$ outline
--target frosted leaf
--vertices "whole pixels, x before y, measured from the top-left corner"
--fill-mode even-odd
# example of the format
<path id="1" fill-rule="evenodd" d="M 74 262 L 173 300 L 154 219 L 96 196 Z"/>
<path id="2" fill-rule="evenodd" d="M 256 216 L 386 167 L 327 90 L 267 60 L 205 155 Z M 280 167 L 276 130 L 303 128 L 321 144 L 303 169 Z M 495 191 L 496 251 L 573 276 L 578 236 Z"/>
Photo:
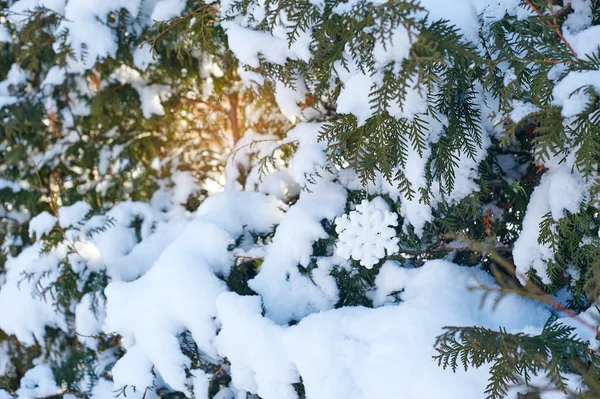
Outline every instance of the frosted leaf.
<path id="1" fill-rule="evenodd" d="M 364 200 L 357 206 L 356 210 L 336 218 L 336 231 L 339 236 L 336 253 L 343 258 L 359 260 L 362 265 L 370 269 L 381 259 L 387 255 L 399 252 L 398 241 L 394 227 L 398 225 L 397 214 L 389 211 L 389 207 L 381 197 L 377 197 L 371 201 Z"/>

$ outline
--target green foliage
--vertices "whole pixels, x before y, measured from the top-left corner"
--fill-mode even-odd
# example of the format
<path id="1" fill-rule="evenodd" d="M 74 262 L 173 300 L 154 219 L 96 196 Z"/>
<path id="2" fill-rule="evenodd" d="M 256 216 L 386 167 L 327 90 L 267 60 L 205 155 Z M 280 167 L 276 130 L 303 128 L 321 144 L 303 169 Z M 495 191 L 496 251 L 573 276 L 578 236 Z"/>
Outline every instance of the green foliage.
<path id="1" fill-rule="evenodd" d="M 376 273 L 375 269 L 367 269 L 361 266 L 357 263 L 349 270 L 342 268 L 337 268 L 331 271 L 331 275 L 335 278 L 339 291 L 339 299 L 336 305 L 337 308 L 345 306 L 359 306 L 372 307 L 372 300 L 367 296 L 367 292 L 374 284 Z"/>
<path id="2" fill-rule="evenodd" d="M 372 179 L 376 171 L 380 171 L 390 182 L 394 181 L 408 199 L 417 195 L 402 170 L 405 166 L 409 147 L 422 154 L 426 146 L 428 124 L 422 116 L 426 114 L 435 118 L 440 114 L 454 115 L 449 124 L 446 142 L 440 144 L 433 158 L 430 185 L 434 177 L 443 179 L 444 190 L 452 191 L 455 161 L 461 152 L 466 151 L 471 157 L 481 145 L 481 134 L 478 126 L 480 115 L 472 101 L 474 84 L 478 78 L 471 64 L 478 60 L 474 47 L 464 41 L 458 30 L 446 21 L 430 21 L 414 17 L 424 9 L 415 1 L 390 1 L 375 5 L 368 1 L 356 2 L 347 13 L 333 12 L 338 2 L 326 0 L 324 9 L 318 9 L 307 1 L 284 0 L 269 2 L 264 20 L 255 22 L 258 29 L 272 30 L 280 15 L 286 15 L 289 45 L 298 39 L 298 32 L 312 31 L 311 49 L 312 57 L 306 64 L 290 59 L 283 65 L 271 64 L 263 60 L 259 68 L 248 68 L 273 81 L 279 81 L 294 88 L 297 74 L 302 76 L 312 90 L 310 97 L 322 101 L 325 108 L 336 101 L 341 86 L 339 82 L 331 89 L 330 84 L 340 63 L 344 69 L 348 67 L 349 58 L 368 76 L 377 70 L 372 55 L 377 42 L 385 46 L 392 46 L 392 33 L 400 27 L 404 27 L 413 43 L 409 57 L 402 61 L 400 69 L 392 61 L 383 69 L 381 81 L 372 87 L 369 96 L 373 115 L 359 125 L 354 115 L 337 115 L 322 129 L 321 138 L 329 142 L 333 157 L 342 157 L 356 169 L 363 182 Z M 397 106 L 403 110 L 408 88 L 418 87 L 431 104 L 425 114 L 410 118 L 400 118 L 390 115 L 390 107 Z M 247 14 L 252 2 L 239 1 L 229 11 L 231 15 Z M 454 79 L 460 79 L 462 84 L 454 86 Z M 434 87 L 442 89 L 434 94 Z"/>
<path id="3" fill-rule="evenodd" d="M 449 367 L 455 372 L 461 364 L 466 371 L 469 367 L 477 368 L 491 363 L 490 378 L 485 392 L 488 399 L 501 399 L 506 395 L 510 386 L 530 383 L 532 376 L 544 371 L 551 382 L 562 392 L 567 393 L 566 373 L 574 371 L 578 362 L 587 357 L 587 343 L 580 340 L 574 332 L 574 328 L 558 323 L 552 317 L 546 323 L 541 333 L 535 337 L 523 333 L 511 334 L 505 330 L 495 331 L 480 327 L 446 327 L 444 333 L 437 338 L 435 346 L 438 353 L 434 358 L 443 369 Z"/>
<path id="4" fill-rule="evenodd" d="M 231 377 L 226 366 L 229 365 L 227 361 L 221 365 L 215 363 L 209 359 L 203 358 L 202 354 L 189 331 L 186 331 L 179 335 L 179 344 L 183 354 L 190 359 L 191 363 L 186 372 L 189 376 L 195 370 L 201 370 L 212 375 L 208 388 L 208 393 L 193 392 L 196 396 L 212 398 L 224 387 L 227 387 L 231 381 Z M 161 398 L 176 397 L 186 397 L 182 393 L 169 391 L 164 392 L 157 392 Z"/>
<path id="5" fill-rule="evenodd" d="M 252 259 L 246 260 L 243 258 L 233 266 L 227 279 L 227 283 L 230 290 L 240 295 L 257 295 L 248 285 L 248 281 L 255 277 L 262 261 L 258 259 Z"/>
<path id="6" fill-rule="evenodd" d="M 431 203 L 432 197 L 443 198 L 432 208 L 432 220 L 418 236 L 410 224 L 397 231 L 402 253 L 388 258 L 418 266 L 428 259 L 447 257 L 465 266 L 481 266 L 497 277 L 505 292 L 536 292 L 532 297 L 541 300 L 564 289 L 569 293 L 565 303 L 574 310 L 586 310 L 598 297 L 599 278 L 598 205 L 593 195 L 598 192 L 598 165 L 600 160 L 598 95 L 593 87 L 580 87 L 571 94 L 587 97 L 587 106 L 573 118 L 565 118 L 562 108 L 553 103 L 552 92 L 557 82 L 571 72 L 597 71 L 600 65 L 598 52 L 578 56 L 563 37 L 559 28 L 573 10 L 541 0 L 521 2 L 533 15 L 526 18 L 509 14 L 481 28 L 481 49 L 467 42 L 449 22 L 414 17 L 422 10 L 416 1 L 391 1 L 375 6 L 367 0 L 353 3 L 343 14 L 333 11 L 340 3 L 327 0 L 322 8 L 297 0 L 268 1 L 263 20 L 249 22 L 257 30 L 270 31 L 283 23 L 288 30 L 288 45 L 296 43 L 300 32 L 311 32 L 311 58 L 306 61 L 288 59 L 284 64 L 274 64 L 261 57 L 259 66 L 246 68 L 263 76 L 269 83 L 280 82 L 295 88 L 299 76 L 305 81 L 315 108 L 323 113 L 316 118 L 325 121 L 320 138 L 327 143 L 334 164 L 353 167 L 364 185 L 381 177 L 394 185 L 405 199 Z M 492 398 L 502 398 L 511 385 L 530 382 L 531 376 L 546 370 L 551 381 L 564 391 L 564 373 L 573 371 L 589 353 L 570 327 L 549 321 L 539 337 L 475 328 L 452 328 L 437 341 L 441 365 L 455 367 L 459 354 L 465 366 L 492 363 L 492 377 L 487 393 Z M 547 169 L 544 164 L 562 162 L 573 155 L 574 168 L 591 188 L 591 198 L 585 198 L 578 212 L 566 213 L 560 218 L 548 213 L 540 225 L 538 243 L 549 247 L 554 257 L 546 262 L 551 284 L 547 285 L 531 270 L 531 287 L 522 288 L 513 270 L 498 267 L 498 255 L 511 266 L 513 245 L 520 234 L 531 195 Z M 334 114 L 343 85 L 335 68 L 351 70 L 351 63 L 368 76 L 377 76 L 369 93 L 370 114 L 364 121 L 353 114 Z M 377 272 L 358 267 L 333 269 L 340 294 L 337 306 L 371 306 L 367 293 Z M 404 26 L 412 43 L 407 58 L 376 66 L 373 54 L 376 43 L 391 47 L 392 32 Z M 476 191 L 458 201 L 443 201 L 456 188 L 456 170 L 464 157 L 477 161 Z M 426 156 L 425 185 L 416 189 L 407 175 L 409 155 L 413 153 Z M 498 108 L 488 117 L 502 131 L 487 143 L 484 114 L 480 107 L 482 94 Z M 404 111 L 409 90 L 416 90 L 427 102 L 427 108 L 407 118 L 395 108 Z M 238 1 L 228 11 L 230 20 L 237 15 L 253 16 L 253 1 Z M 523 117 L 511 113 L 522 103 L 534 105 L 536 109 Z M 323 239 L 313 247 L 313 253 L 326 256 L 330 243 Z M 351 192 L 346 211 L 368 194 Z M 594 374 L 596 369 L 592 360 L 584 373 Z M 600 2 L 591 4 L 596 20 Z M 439 123 L 442 131 L 431 134 L 435 123 Z M 482 162 L 480 156 L 484 146 L 488 154 Z M 593 378 L 585 382 L 592 393 Z M 390 203 L 401 210 L 400 199 Z M 494 248 L 492 253 L 484 250 L 487 244 Z"/>
<path id="7" fill-rule="evenodd" d="M 0 108 L 0 177 L 20 186 L 0 190 L 0 274 L 7 260 L 35 241 L 43 241 L 46 254 L 65 244 L 65 254 L 55 269 L 30 272 L 22 276 L 37 285 L 34 294 L 43 297 L 68 319 L 68 331 L 48 330 L 46 344 L 25 348 L 13 337 L 0 334 L 11 355 L 12 369 L 0 381 L 0 387 L 14 393 L 22 376 L 39 358 L 50 361 L 58 383 L 67 390 L 87 392 L 100 373 L 92 369 L 103 350 L 122 355 L 118 337 L 100 335 L 97 353 L 82 345 L 73 331 L 74 305 L 89 293 L 93 313 L 104 300 L 103 291 L 111 279 L 105 271 L 91 271 L 80 257 L 71 233 L 90 237 L 112 227 L 111 220 L 91 232 L 57 227 L 43 237 L 29 237 L 27 218 L 18 219 L 19 212 L 34 215 L 82 200 L 91 204 L 96 214 L 124 201 L 150 201 L 157 189 L 173 187 L 173 172 L 188 171 L 197 181 L 219 183 L 227 160 L 233 161 L 237 187 L 254 189 L 253 168 L 257 162 L 262 173 L 286 161 L 297 148 L 296 143 L 285 143 L 263 158 L 257 146 L 241 141 L 248 132 L 265 134 L 265 141 L 278 141 L 292 124 L 277 112 L 273 89 L 279 83 L 298 89 L 301 79 L 307 88 L 305 101 L 297 103 L 313 119 L 324 122 L 320 134 L 335 168 L 353 167 L 364 186 L 381 177 L 397 189 L 399 196 L 384 195 L 393 211 L 402 216 L 404 199 L 432 205 L 429 221 L 420 232 L 400 215 L 396 231 L 401 253 L 385 257 L 371 270 L 354 261 L 333 267 L 330 273 L 339 289 L 336 306 L 374 306 L 369 296 L 382 263 L 393 259 L 404 266 L 419 267 L 427 260 L 445 258 L 461 265 L 486 269 L 502 284 L 501 293 L 515 292 L 543 301 L 562 290 L 568 293 L 565 306 L 578 312 L 590 307 L 600 295 L 600 254 L 598 205 L 600 148 L 600 95 L 593 86 L 578 87 L 571 95 L 587 99 L 584 109 L 569 119 L 551 98 L 555 84 L 569 73 L 600 70 L 600 52 L 577 56 L 561 36 L 560 27 L 572 10 L 567 5 L 556 14 L 551 1 L 531 0 L 521 5 L 539 11 L 526 18 L 509 15 L 481 28 L 481 47 L 473 45 L 447 20 L 431 20 L 417 0 L 377 2 L 325 0 L 322 7 L 308 0 L 266 0 L 264 14 L 254 13 L 255 1 L 240 0 L 222 15 L 218 4 L 187 1 L 183 15 L 142 29 L 126 10 L 112 10 L 105 25 L 114 32 L 118 49 L 115 56 L 102 59 L 81 75 L 69 72 L 63 84 L 45 90 L 40 84 L 52 66 L 64 66 L 84 50 L 69 47 L 67 31 L 55 33 L 63 17 L 44 8 L 29 13 L 21 28 L 6 24 L 13 37 L 12 43 L 0 43 L 0 80 L 5 79 L 13 63 L 28 73 L 27 82 L 9 90 L 21 100 Z M 502 398 L 512 386 L 528 385 L 525 397 L 543 389 L 529 385 L 533 376 L 544 373 L 559 391 L 583 398 L 598 398 L 599 359 L 570 327 L 550 319 L 539 336 L 475 327 L 447 327 L 436 343 L 438 364 L 446 368 L 491 366 L 487 397 Z M 511 267 L 513 246 L 521 232 L 528 204 L 549 163 L 563 162 L 573 156 L 573 169 L 590 188 L 589 198 L 583 198 L 578 212 L 567 212 L 558 219 L 549 212 L 539 226 L 538 244 L 547 245 L 554 256 L 545 262 L 551 282 L 545 285 L 533 270 L 524 288 Z M 264 85 L 244 89 L 237 59 L 227 47 L 227 38 L 219 19 L 232 21 L 243 14 L 255 30 L 270 32 L 285 23 L 288 47 L 294 45 L 307 31 L 311 35 L 309 59 L 288 59 L 277 65 L 260 56 L 258 66 L 244 68 L 265 78 Z M 344 85 L 339 76 L 355 67 L 375 82 L 368 92 L 369 107 L 365 121 L 352 114 L 334 112 Z M 196 368 L 212 374 L 207 395 L 211 398 L 231 382 L 227 361 L 220 365 L 202 355 L 188 331 L 179 336 L 180 349 L 189 359 L 188 378 Z M 168 87 L 170 95 L 160 99 L 165 114 L 146 117 L 137 84 L 113 78 L 123 66 L 133 69 L 145 84 Z M 230 290 L 240 295 L 256 295 L 248 283 L 260 270 L 262 259 L 238 257 L 224 280 Z M 333 256 L 337 237 L 333 220 L 320 222 L 326 237 L 313 242 L 309 265 L 296 267 L 310 280 L 320 258 Z M 393 35 L 403 28 L 411 44 L 407 56 L 379 66 L 373 55 L 377 46 L 394 46 Z M 473 192 L 456 200 L 457 167 L 466 159 L 472 163 Z M 417 154 L 425 159 L 424 184 L 416 188 L 408 158 Z M 150 48 L 155 61 L 145 69 L 133 68 L 134 54 L 140 48 Z M 377 189 L 348 191 L 346 214 Z M 569 392 L 565 382 L 566 373 L 582 375 L 585 388 L 582 392 Z M 196 209 L 209 191 L 203 187 L 183 204 L 189 212 Z M 274 232 L 261 236 L 248 232 L 237 240 L 250 239 L 257 246 L 269 245 Z M 425 107 L 413 114 L 408 111 L 413 90 L 424 99 Z M 532 104 L 536 110 L 515 121 L 511 113 L 522 103 Z M 157 382 L 153 389 L 162 397 L 183 397 Z M 600 1 L 592 0 L 593 25 L 600 23 Z M 129 227 L 141 241 L 142 220 L 137 218 Z M 483 97 L 497 109 L 489 116 L 480 107 Z M 501 130 L 495 136 L 487 132 L 486 116 Z M 293 385 L 300 398 L 307 396 L 302 380 Z M 402 307 L 401 289 L 390 294 L 391 299 Z M 239 153 L 246 153 L 248 162 L 234 163 Z M 306 178 L 315 182 L 321 170 Z M 82 103 L 90 112 L 77 112 Z"/>
<path id="8" fill-rule="evenodd" d="M 199 187 L 182 206 L 193 212 L 208 194 L 207 186 L 220 187 L 229 154 L 248 132 L 263 134 L 274 141 L 290 127 L 289 121 L 277 112 L 271 88 L 246 89 L 241 83 L 237 61 L 229 50 L 223 29 L 216 21 L 217 5 L 189 0 L 181 18 L 145 26 L 143 8 L 134 16 L 123 8 L 97 18 L 115 37 L 116 54 L 96 60 L 92 68 L 81 71 L 70 68 L 62 84 L 41 86 L 51 68 L 65 66 L 88 56 L 86 47 L 72 48 L 68 29 L 56 30 L 65 18 L 45 8 L 37 8 L 22 15 L 22 23 L 13 25 L 8 2 L 0 1 L 0 24 L 10 32 L 13 41 L 0 44 L 0 81 L 4 81 L 12 67 L 20 67 L 26 75 L 26 82 L 8 88 L 18 101 L 0 107 L 0 280 L 4 283 L 5 263 L 37 240 L 50 265 L 58 256 L 58 265 L 33 268 L 22 275 L 22 282 L 31 282 L 36 288 L 31 294 L 51 304 L 66 320 L 66 330 L 47 330 L 47 343 L 28 348 L 0 330 L 0 344 L 9 352 L 12 368 L 0 381 L 1 386 L 14 395 L 25 372 L 34 366 L 34 358 L 50 365 L 61 390 L 86 397 L 98 378 L 113 378 L 104 368 L 123 355 L 120 338 L 103 334 L 93 338 L 98 344 L 97 350 L 85 346 L 76 334 L 75 309 L 85 296 L 90 300 L 90 312 L 97 314 L 104 306 L 104 289 L 112 279 L 102 265 L 89 266 L 77 245 L 115 227 L 115 221 L 104 215 L 114 205 L 129 201 L 150 202 L 175 186 L 173 175 L 178 172 L 188 172 Z M 83 232 L 81 224 L 65 228 L 59 225 L 42 237 L 30 237 L 29 219 L 45 211 L 56 217 L 59 207 L 83 201 L 91 205 L 96 227 Z M 253 294 L 247 283 L 260 267 L 260 260 L 235 265 L 227 282 L 234 292 Z M 164 91 L 159 97 L 164 113 L 148 115 L 140 86 Z M 134 62 L 139 48 L 153 52 L 153 62 L 144 70 Z M 231 381 L 226 372 L 221 372 L 211 384 L 211 397 Z M 240 179 L 230 184 L 243 185 L 258 160 L 240 164 Z M 144 220 L 138 217 L 127 227 L 141 242 Z M 192 367 L 215 373 L 220 366 L 195 358 Z M 173 391 L 160 385 L 153 388 L 161 396 L 173 395 Z M 161 210 L 168 214 L 168 200 Z M 2 185 L 5 181 L 13 184 L 7 188 Z M 122 79 L 118 73 L 135 79 Z M 253 237 L 264 241 L 269 237 Z M 183 352 L 190 356 L 192 349 Z"/>

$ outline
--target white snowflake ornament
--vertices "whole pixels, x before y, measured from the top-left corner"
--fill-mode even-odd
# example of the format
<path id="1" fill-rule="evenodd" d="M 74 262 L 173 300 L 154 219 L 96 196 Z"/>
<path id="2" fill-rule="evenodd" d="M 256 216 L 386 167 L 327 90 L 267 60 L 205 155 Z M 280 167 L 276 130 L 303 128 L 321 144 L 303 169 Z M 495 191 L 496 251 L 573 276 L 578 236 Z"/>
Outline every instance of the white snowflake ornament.
<path id="1" fill-rule="evenodd" d="M 390 212 L 388 204 L 380 197 L 376 197 L 371 201 L 364 200 L 352 211 L 347 215 L 342 215 L 335 220 L 339 240 L 337 244 L 336 253 L 343 258 L 359 260 L 361 265 L 370 269 L 386 255 L 391 255 L 399 252 L 398 241 L 394 227 L 398 225 L 397 214 Z"/>

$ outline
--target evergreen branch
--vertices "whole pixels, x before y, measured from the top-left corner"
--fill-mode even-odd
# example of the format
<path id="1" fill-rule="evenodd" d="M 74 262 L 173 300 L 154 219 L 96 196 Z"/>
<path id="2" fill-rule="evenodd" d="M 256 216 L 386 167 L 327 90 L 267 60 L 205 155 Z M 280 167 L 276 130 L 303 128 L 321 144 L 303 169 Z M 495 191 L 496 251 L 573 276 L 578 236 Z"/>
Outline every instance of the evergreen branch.
<path id="1" fill-rule="evenodd" d="M 591 330 L 597 335 L 599 331 L 597 326 L 589 322 L 578 314 L 553 298 L 524 275 L 518 272 L 514 264 L 506 258 L 501 255 L 493 246 L 489 246 L 482 243 L 471 240 L 467 237 L 461 236 L 458 238 L 467 242 L 475 250 L 487 253 L 493 261 L 500 265 L 510 276 L 528 281 L 525 287 L 514 287 L 510 288 L 509 292 L 534 299 L 547 304 L 553 308 L 563 313 L 567 316 L 577 321 L 582 325 Z M 500 288 L 498 289 L 490 288 L 488 289 L 501 293 L 506 291 Z M 499 278 L 500 282 L 504 279 Z"/>
<path id="2" fill-rule="evenodd" d="M 209 3 L 205 3 L 195 9 L 187 14 L 183 16 L 175 18 L 169 21 L 170 25 L 166 28 L 161 31 L 157 34 L 144 41 L 138 48 L 142 48 L 145 44 L 151 44 L 153 49 L 158 39 L 170 31 L 183 21 L 188 19 L 192 17 L 202 11 L 208 9 L 212 9 L 215 14 L 219 11 L 214 5 Z"/>
<path id="3" fill-rule="evenodd" d="M 556 16 L 552 11 L 553 25 L 546 21 L 546 23 L 558 36 L 563 43 L 564 43 L 575 58 L 579 58 L 576 52 L 571 45 L 564 36 L 561 31 L 558 25 Z M 542 20 L 546 20 L 545 16 L 541 12 L 530 0 L 524 0 L 534 11 Z M 551 4 L 550 0 L 549 0 L 549 4 Z"/>
<path id="4" fill-rule="evenodd" d="M 455 373 L 460 362 L 466 371 L 469 366 L 478 368 L 491 362 L 489 382 L 485 391 L 488 399 L 501 399 L 506 396 L 509 386 L 517 384 L 521 378 L 528 384 L 532 375 L 536 375 L 541 370 L 546 370 L 552 381 L 558 389 L 565 393 L 567 392 L 564 373 L 570 370 L 571 364 L 574 360 L 586 357 L 588 344 L 575 336 L 575 328 L 561 324 L 553 316 L 547 320 L 540 335 L 530 336 L 523 333 L 510 334 L 502 328 L 496 331 L 481 327 L 444 327 L 445 332 L 436 338 L 435 347 L 439 354 L 432 356 L 442 368 L 450 367 Z"/>

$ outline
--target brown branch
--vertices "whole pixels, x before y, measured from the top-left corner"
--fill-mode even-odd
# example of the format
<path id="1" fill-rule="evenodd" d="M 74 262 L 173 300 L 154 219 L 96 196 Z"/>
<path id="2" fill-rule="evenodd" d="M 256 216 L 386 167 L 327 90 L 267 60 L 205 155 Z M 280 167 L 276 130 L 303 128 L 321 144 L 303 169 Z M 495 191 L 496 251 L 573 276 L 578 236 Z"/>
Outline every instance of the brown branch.
<path id="1" fill-rule="evenodd" d="M 206 106 L 206 107 L 211 109 L 214 111 L 226 113 L 229 112 L 226 110 L 218 103 L 209 102 L 201 99 L 191 99 L 186 97 L 182 97 L 181 96 L 182 100 L 189 102 L 193 104 Z"/>
<path id="2" fill-rule="evenodd" d="M 234 92 L 229 95 L 229 103 L 230 107 L 227 113 L 230 123 L 230 127 L 232 135 L 234 147 L 240 139 L 241 135 L 239 125 L 238 116 L 239 94 L 238 92 Z"/>
<path id="3" fill-rule="evenodd" d="M 556 14 L 552 10 L 552 6 L 550 2 L 549 3 L 554 24 L 550 24 L 549 22 L 545 22 L 548 27 L 554 30 L 561 40 L 564 43 L 575 58 L 579 58 L 577 54 L 573 48 L 563 35 L 558 25 L 557 20 Z M 541 11 L 529 0 L 524 0 L 534 11 L 543 21 L 545 17 Z"/>
<path id="4" fill-rule="evenodd" d="M 557 18 L 561 18 L 569 12 L 572 8 L 571 3 L 569 3 L 556 13 Z"/>
<path id="5" fill-rule="evenodd" d="M 553 6 L 550 0 L 549 1 L 549 5 L 550 9 L 553 19 L 554 26 L 553 27 L 555 31 L 560 38 L 563 42 L 569 49 L 574 56 L 575 58 L 579 58 L 577 54 L 570 44 L 563 35 L 561 30 L 559 28 L 556 15 L 554 12 Z"/>
<path id="6" fill-rule="evenodd" d="M 229 361 L 225 361 L 220 367 L 213 375 L 211 378 L 210 383 L 209 381 L 208 391 L 210 394 L 210 390 L 215 379 L 224 369 L 225 367 L 230 365 L 231 364 Z"/>
<path id="7" fill-rule="evenodd" d="M 461 237 L 461 239 L 468 241 L 473 249 L 488 253 L 493 261 L 500 265 L 504 270 L 512 276 L 527 281 L 527 284 L 519 290 L 513 290 L 517 294 L 531 298 L 547 304 L 566 315 L 576 320 L 581 324 L 598 334 L 598 330 L 597 326 L 590 323 L 575 312 L 553 298 L 544 291 L 523 274 L 518 272 L 515 265 L 510 261 L 504 257 L 493 247 L 487 247 L 482 243 L 473 241 L 467 238 Z M 532 291 L 531 293 L 528 289 Z"/>
<path id="8" fill-rule="evenodd" d="M 577 62 L 569 60 L 564 60 L 542 59 L 531 59 L 512 57 L 507 58 L 491 60 L 487 61 L 492 64 L 496 64 L 513 61 L 517 62 L 532 63 L 543 63 L 556 65 L 559 64 L 573 65 L 577 63 Z"/>
<path id="9" fill-rule="evenodd" d="M 386 259 L 395 260 L 403 260 L 402 255 L 416 256 L 428 254 L 433 254 L 459 252 L 469 252 L 474 250 L 474 248 L 470 246 L 458 247 L 454 248 L 450 247 L 444 245 L 443 241 L 439 240 L 439 246 L 427 249 L 421 250 L 399 249 L 399 255 L 395 255 L 387 257 Z M 509 253 L 512 252 L 512 247 L 508 246 L 499 246 L 494 249 L 499 252 L 505 252 Z M 488 252 L 486 251 L 475 251 L 476 252 Z"/>

